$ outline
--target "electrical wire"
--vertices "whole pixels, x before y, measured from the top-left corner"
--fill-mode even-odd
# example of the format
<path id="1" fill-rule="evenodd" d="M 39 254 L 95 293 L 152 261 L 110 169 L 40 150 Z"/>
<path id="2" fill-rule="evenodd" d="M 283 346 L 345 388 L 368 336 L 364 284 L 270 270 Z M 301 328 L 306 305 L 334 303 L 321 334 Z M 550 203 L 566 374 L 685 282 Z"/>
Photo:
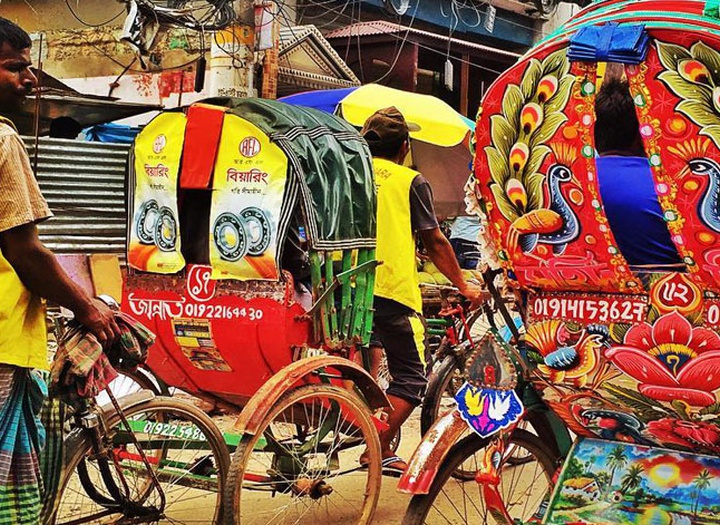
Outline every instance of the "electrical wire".
<path id="1" fill-rule="evenodd" d="M 416 16 L 419 3 L 416 6 L 410 21 L 408 25 L 406 30 L 405 35 L 400 43 L 399 49 L 392 64 L 386 73 L 379 78 L 373 81 L 378 83 L 387 78 L 394 69 L 398 62 L 405 44 L 406 43 Z"/>
<path id="2" fill-rule="evenodd" d="M 399 41 L 398 45 L 394 49 L 402 48 L 404 42 L 409 41 L 420 48 L 441 55 L 446 56 L 446 52 L 438 50 L 432 47 L 423 44 L 409 38 L 409 31 L 412 27 L 411 25 L 402 37 L 399 33 L 387 33 L 386 35 Z M 469 60 L 453 57 L 454 61 L 467 64 L 478 69 L 497 75 L 503 74 L 504 70 L 498 70 Z M 401 50 L 392 54 L 396 55 L 393 60 L 393 64 L 397 64 Z M 349 15 L 345 14 L 345 17 L 351 25 L 355 20 Z M 305 0 L 306 3 L 314 3 L 316 0 Z M 354 35 L 348 35 L 348 42 L 350 42 Z M 417 7 L 413 14 L 414 16 L 417 11 Z M 380 78 L 384 79 L 390 71 L 386 75 Z M 357 35 L 359 40 L 359 35 Z"/>
<path id="3" fill-rule="evenodd" d="M 127 10 L 123 9 L 117 14 L 111 18 L 99 24 L 95 24 L 89 23 L 82 19 L 72 7 L 69 0 L 65 0 L 65 3 L 72 16 L 80 23 L 85 26 L 91 28 L 98 28 L 107 25 L 123 15 Z"/>
<path id="4" fill-rule="evenodd" d="M 84 37 L 85 43 L 92 47 L 106 58 L 129 72 L 138 73 L 148 73 L 148 71 L 142 69 L 138 69 L 130 67 L 136 61 L 135 57 L 130 64 L 125 64 L 103 50 L 102 47 L 92 42 L 86 37 Z M 189 61 L 179 65 L 160 68 L 150 71 L 153 73 L 160 73 L 164 71 L 170 71 L 185 68 L 195 63 L 200 57 L 198 56 Z"/>
<path id="5" fill-rule="evenodd" d="M 321 10 L 320 14 L 311 17 L 310 15 L 303 15 L 304 18 L 320 18 L 324 16 L 328 10 L 335 12 L 338 9 L 327 9 L 326 3 L 337 3 L 337 0 L 302 0 L 301 5 L 304 11 L 310 6 L 317 8 Z M 534 37 L 542 37 L 547 36 L 548 32 L 536 28 L 510 19 L 500 14 L 496 14 L 496 20 L 501 21 L 507 24 L 533 33 Z M 481 24 L 483 14 L 477 6 L 467 0 L 453 0 L 457 5 L 465 9 L 472 9 L 476 17 L 479 17 L 479 22 L 467 23 L 463 17 L 461 10 L 460 17 L 464 24 L 471 28 L 476 27 Z M 492 6 L 489 0 L 474 0 L 484 6 Z M 345 18 L 350 18 L 346 13 Z M 441 3 L 441 8 L 444 9 Z"/>

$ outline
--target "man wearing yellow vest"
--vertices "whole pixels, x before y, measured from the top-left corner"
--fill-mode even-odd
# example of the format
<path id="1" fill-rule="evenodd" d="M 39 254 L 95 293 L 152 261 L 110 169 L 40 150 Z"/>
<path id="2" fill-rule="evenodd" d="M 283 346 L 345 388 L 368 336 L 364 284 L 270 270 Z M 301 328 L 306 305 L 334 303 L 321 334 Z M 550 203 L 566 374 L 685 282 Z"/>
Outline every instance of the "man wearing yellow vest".
<path id="1" fill-rule="evenodd" d="M 32 369 L 48 369 L 45 316 L 41 296 L 68 308 L 105 346 L 111 343 L 120 335 L 113 314 L 102 302 L 92 299 L 66 275 L 53 255 L 38 239 L 36 223 L 52 216 L 33 175 L 24 145 L 11 122 L 0 116 L 0 523 L 35 524 L 39 521 L 40 504 L 38 454 L 44 434 L 36 418 L 37 410 L 43 399 L 44 384 Z M 19 109 L 37 81 L 30 69 L 30 37 L 22 28 L 0 17 L 0 114 Z"/>
<path id="2" fill-rule="evenodd" d="M 362 132 L 373 156 L 373 164 L 378 196 L 377 229 L 377 259 L 382 262 L 377 269 L 374 306 L 375 312 L 374 335 L 384 347 L 392 380 L 387 392 L 393 408 L 388 418 L 388 428 L 379 435 L 383 452 L 383 473 L 389 475 L 401 475 L 408 465 L 391 451 L 390 442 L 403 423 L 420 403 L 427 384 L 425 373 L 425 323 L 422 317 L 422 301 L 415 259 L 415 234 L 419 235 L 431 260 L 471 303 L 478 305 L 483 291 L 478 285 L 465 281 L 450 244 L 441 231 L 434 211 L 431 187 L 426 179 L 419 173 L 402 165 L 409 151 L 409 131 L 418 130 L 417 126 L 408 124 L 401 113 L 394 106 L 375 112 L 365 123 Z"/>

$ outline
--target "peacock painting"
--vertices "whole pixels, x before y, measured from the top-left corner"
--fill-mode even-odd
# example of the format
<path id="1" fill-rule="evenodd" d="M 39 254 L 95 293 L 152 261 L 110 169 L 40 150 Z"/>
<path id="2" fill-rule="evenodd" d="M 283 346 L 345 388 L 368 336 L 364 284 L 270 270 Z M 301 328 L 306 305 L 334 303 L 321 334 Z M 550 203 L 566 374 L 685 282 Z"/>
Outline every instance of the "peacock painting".
<path id="1" fill-rule="evenodd" d="M 683 114 L 698 126 L 700 135 L 708 137 L 720 149 L 720 53 L 701 42 L 697 42 L 687 49 L 677 45 L 658 41 L 656 44 L 660 61 L 665 70 L 657 76 L 671 91 L 681 99 L 674 109 Z M 687 169 L 696 176 L 707 177 L 708 182 L 697 208 L 698 215 L 705 225 L 715 232 L 720 234 L 720 166 L 716 161 L 704 156 L 710 145 L 708 138 L 668 148 L 671 152 L 687 161 Z"/>
<path id="2" fill-rule="evenodd" d="M 569 74 L 569 64 L 564 50 L 560 50 L 541 60 L 531 59 L 519 85 L 510 83 L 505 89 L 501 112 L 492 116 L 490 122 L 492 143 L 485 148 L 491 177 L 489 185 L 499 212 L 511 223 L 507 244 L 518 247 L 524 252 L 532 252 L 539 243 L 550 245 L 555 254 L 563 253 L 569 242 L 578 237 L 580 229 L 579 221 L 563 195 L 562 184 L 575 180 L 566 155 L 554 155 L 556 162 L 549 167 L 546 174 L 540 171 L 547 156 L 553 152 L 549 142 L 567 119 L 563 111 L 568 102 L 574 81 L 573 75 Z"/>

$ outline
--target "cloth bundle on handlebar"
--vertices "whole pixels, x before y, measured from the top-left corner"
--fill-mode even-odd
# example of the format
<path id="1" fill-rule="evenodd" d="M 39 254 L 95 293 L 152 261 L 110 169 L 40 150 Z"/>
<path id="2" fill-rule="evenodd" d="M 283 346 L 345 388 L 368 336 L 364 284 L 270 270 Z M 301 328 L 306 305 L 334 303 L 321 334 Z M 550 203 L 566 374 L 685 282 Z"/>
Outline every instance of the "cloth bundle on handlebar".
<path id="1" fill-rule="evenodd" d="M 111 381 L 117 377 L 116 369 L 132 371 L 146 360 L 148 347 L 154 342 L 156 336 L 142 324 L 129 315 L 120 312 L 116 314 L 116 320 L 121 332 L 120 338 L 105 352 L 95 336 L 80 324 L 74 322 L 61 339 L 58 351 L 51 370 L 50 394 L 72 405 L 80 399 L 92 398 L 106 388 Z"/>

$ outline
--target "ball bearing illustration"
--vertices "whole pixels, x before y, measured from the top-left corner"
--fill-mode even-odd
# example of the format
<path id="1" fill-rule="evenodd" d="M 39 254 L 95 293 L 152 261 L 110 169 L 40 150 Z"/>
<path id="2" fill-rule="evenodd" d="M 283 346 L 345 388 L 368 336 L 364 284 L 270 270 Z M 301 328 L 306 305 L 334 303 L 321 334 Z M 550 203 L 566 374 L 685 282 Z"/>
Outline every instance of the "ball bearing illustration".
<path id="1" fill-rule="evenodd" d="M 154 235 L 156 223 L 159 217 L 159 207 L 157 202 L 151 199 L 143 203 L 139 209 L 136 217 L 135 228 L 141 244 L 151 245 L 155 244 Z"/>
<path id="2" fill-rule="evenodd" d="M 154 230 L 154 239 L 155 243 L 161 251 L 168 252 L 175 250 L 177 238 L 177 222 L 172 210 L 168 207 L 160 207 Z"/>
<path id="3" fill-rule="evenodd" d="M 262 254 L 268 249 L 271 239 L 271 223 L 264 211 L 256 207 L 247 207 L 240 212 L 240 216 L 246 224 L 250 234 L 249 238 L 248 255 L 254 256 L 258 256 Z"/>
<path id="4" fill-rule="evenodd" d="M 213 226 L 213 239 L 222 259 L 233 262 L 238 261 L 247 254 L 248 248 L 248 243 L 250 236 L 245 222 L 238 216 L 232 213 L 226 212 L 221 214 L 217 217 Z"/>

